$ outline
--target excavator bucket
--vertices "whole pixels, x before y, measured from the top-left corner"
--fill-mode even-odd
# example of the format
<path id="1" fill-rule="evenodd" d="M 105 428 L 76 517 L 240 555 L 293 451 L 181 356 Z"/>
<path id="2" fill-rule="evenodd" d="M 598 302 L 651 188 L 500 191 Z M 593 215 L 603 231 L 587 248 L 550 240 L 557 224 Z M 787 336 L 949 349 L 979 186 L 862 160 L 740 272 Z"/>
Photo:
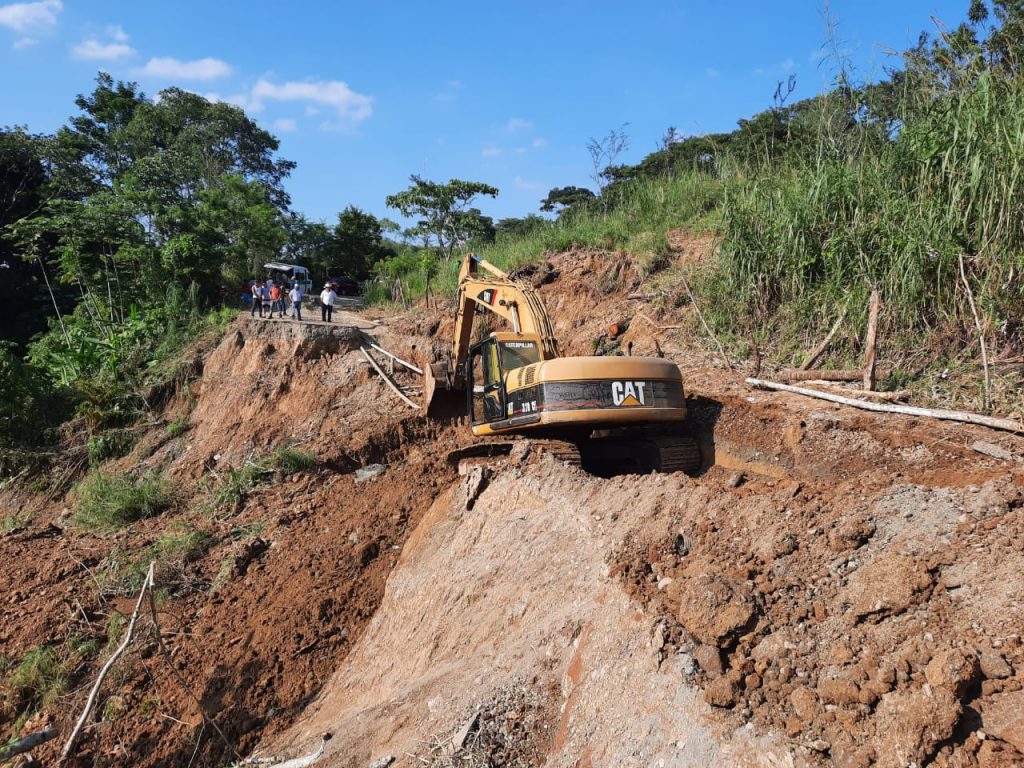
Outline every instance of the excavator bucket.
<path id="1" fill-rule="evenodd" d="M 433 418 L 457 418 L 464 414 L 466 408 L 465 391 L 454 387 L 449 367 L 445 362 L 429 364 L 425 370 L 424 383 L 424 395 L 423 412 Z"/>

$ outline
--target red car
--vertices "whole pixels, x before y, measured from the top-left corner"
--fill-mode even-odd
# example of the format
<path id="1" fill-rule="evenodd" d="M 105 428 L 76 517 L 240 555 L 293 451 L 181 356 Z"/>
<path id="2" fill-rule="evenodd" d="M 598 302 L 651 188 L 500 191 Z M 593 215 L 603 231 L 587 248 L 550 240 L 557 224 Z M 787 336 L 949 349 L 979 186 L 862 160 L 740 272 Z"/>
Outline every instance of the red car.
<path id="1" fill-rule="evenodd" d="M 333 287 L 336 293 L 340 296 L 358 296 L 362 293 L 358 282 L 350 278 L 343 276 L 329 277 L 327 283 Z"/>

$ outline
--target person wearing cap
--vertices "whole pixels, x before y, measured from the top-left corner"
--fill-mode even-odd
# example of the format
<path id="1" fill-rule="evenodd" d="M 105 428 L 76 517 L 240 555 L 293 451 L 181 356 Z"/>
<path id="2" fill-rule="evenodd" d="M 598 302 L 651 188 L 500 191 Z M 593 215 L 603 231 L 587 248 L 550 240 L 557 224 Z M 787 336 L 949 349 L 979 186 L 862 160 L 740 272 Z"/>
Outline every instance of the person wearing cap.
<path id="1" fill-rule="evenodd" d="M 289 298 L 291 302 L 291 318 L 302 321 L 301 313 L 303 294 L 302 289 L 297 281 L 295 281 L 289 293 Z"/>
<path id="2" fill-rule="evenodd" d="M 324 288 L 320 295 L 322 321 L 327 322 L 332 322 L 331 318 L 333 306 L 337 295 L 330 283 L 325 283 Z"/>

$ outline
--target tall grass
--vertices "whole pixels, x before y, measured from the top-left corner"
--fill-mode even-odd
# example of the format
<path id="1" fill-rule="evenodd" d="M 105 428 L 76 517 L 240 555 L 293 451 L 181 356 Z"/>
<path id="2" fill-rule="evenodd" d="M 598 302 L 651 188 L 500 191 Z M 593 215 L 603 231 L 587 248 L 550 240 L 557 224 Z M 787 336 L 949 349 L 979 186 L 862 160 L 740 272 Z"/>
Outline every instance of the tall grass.
<path id="1" fill-rule="evenodd" d="M 174 490 L 169 480 L 159 473 L 150 473 L 139 476 L 94 471 L 88 475 L 76 486 L 74 492 L 78 509 L 72 520 L 78 525 L 84 528 L 102 533 L 107 533 L 118 530 L 138 520 L 156 515 L 170 507 L 175 501 Z"/>
<path id="2" fill-rule="evenodd" d="M 965 341 L 973 333 L 957 265 L 963 256 L 989 332 L 1018 328 L 1024 323 L 1024 283 L 1020 278 L 1024 259 L 1024 81 L 984 73 L 961 90 L 947 93 L 911 113 L 893 140 L 851 157 L 818 157 L 765 167 L 744 181 L 727 185 L 721 208 L 724 236 L 718 267 L 703 283 L 720 328 L 768 335 L 828 325 L 844 305 L 862 306 L 872 284 L 881 288 L 888 325 L 910 338 L 944 325 L 962 329 Z M 858 327 L 864 321 L 862 312 L 851 312 L 851 323 Z"/>

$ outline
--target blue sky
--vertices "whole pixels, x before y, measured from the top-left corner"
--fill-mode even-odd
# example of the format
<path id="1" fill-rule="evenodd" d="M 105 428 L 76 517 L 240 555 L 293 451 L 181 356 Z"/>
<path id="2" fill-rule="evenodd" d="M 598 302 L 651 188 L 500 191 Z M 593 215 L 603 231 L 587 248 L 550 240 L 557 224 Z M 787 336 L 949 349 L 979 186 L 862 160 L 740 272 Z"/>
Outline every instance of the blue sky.
<path id="1" fill-rule="evenodd" d="M 24 125 L 35 132 L 52 132 L 74 112 L 74 95 L 91 90 L 97 70 L 138 82 L 149 96 L 172 84 L 240 105 L 281 139 L 281 154 L 299 164 L 287 186 L 296 209 L 315 219 L 331 220 L 348 203 L 396 219 L 384 204 L 385 195 L 404 189 L 412 172 L 437 181 L 455 177 L 488 182 L 502 190 L 498 198 L 481 202 L 484 212 L 497 218 L 530 214 L 552 186 L 592 185 L 586 142 L 626 123 L 632 146 L 621 160 L 634 163 L 651 151 L 670 124 L 687 135 L 733 129 L 736 120 L 767 108 L 777 81 L 796 75 L 795 99 L 812 96 L 830 81 L 831 67 L 822 58 L 826 34 L 821 0 L 608 2 L 601 0 L 495 2 L 241 2 L 46 0 L 11 4 L 0 2 L 0 125 Z M 888 52 L 912 46 L 921 30 L 934 30 L 933 15 L 952 27 L 964 17 L 969 0 L 830 0 L 841 48 L 856 66 L 859 79 L 877 79 L 895 61 Z"/>

